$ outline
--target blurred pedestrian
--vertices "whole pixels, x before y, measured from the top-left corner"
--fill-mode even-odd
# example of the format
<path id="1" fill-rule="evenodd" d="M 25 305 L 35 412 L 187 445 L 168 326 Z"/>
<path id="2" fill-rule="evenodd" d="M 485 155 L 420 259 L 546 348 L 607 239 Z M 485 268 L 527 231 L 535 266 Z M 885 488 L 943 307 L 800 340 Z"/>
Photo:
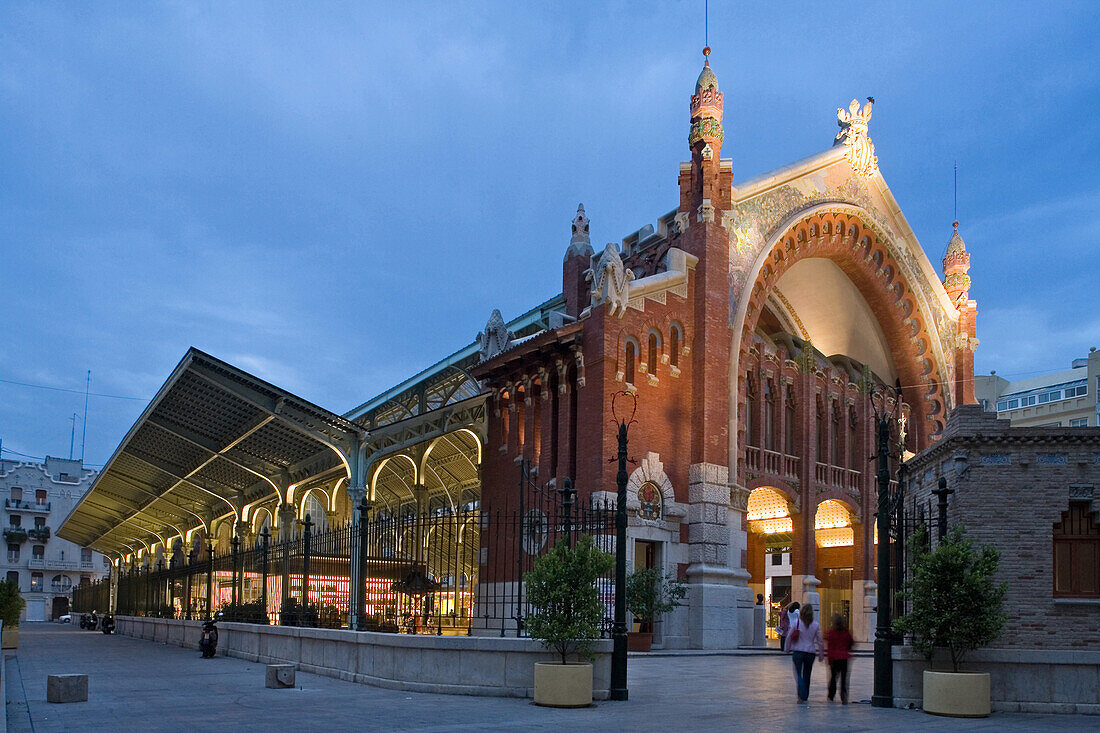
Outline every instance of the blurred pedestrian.
<path id="1" fill-rule="evenodd" d="M 798 703 L 806 703 L 808 699 L 811 674 L 815 656 L 819 659 L 825 659 L 825 650 L 820 626 L 814 619 L 813 605 L 805 604 L 800 607 L 798 616 L 792 619 L 787 639 L 787 647 L 792 655 L 796 683 Z"/>
<path id="2" fill-rule="evenodd" d="M 828 687 L 828 699 L 833 702 L 838 685 L 842 704 L 849 704 L 849 662 L 854 641 L 843 615 L 837 614 L 833 617 L 832 627 L 824 633 L 824 637 L 827 649 L 830 671 Z"/>

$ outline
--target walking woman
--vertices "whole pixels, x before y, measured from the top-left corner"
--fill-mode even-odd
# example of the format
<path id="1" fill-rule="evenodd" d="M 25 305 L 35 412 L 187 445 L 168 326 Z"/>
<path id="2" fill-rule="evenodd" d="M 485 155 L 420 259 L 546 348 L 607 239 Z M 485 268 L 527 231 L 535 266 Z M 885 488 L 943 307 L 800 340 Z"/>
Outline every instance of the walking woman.
<path id="1" fill-rule="evenodd" d="M 791 652 L 792 656 L 799 703 L 806 703 L 808 699 L 811 674 L 815 656 L 819 659 L 823 659 L 825 650 L 820 626 L 814 618 L 813 606 L 804 603 L 801 607 L 798 618 L 792 618 L 791 625 L 787 638 L 787 649 Z"/>
<path id="2" fill-rule="evenodd" d="M 828 686 L 828 700 L 833 701 L 839 684 L 841 700 L 843 704 L 848 704 L 849 700 L 848 690 L 849 668 L 853 639 L 843 615 L 835 614 L 833 620 L 832 628 L 826 631 L 824 635 L 826 643 L 830 669 L 830 674 Z"/>

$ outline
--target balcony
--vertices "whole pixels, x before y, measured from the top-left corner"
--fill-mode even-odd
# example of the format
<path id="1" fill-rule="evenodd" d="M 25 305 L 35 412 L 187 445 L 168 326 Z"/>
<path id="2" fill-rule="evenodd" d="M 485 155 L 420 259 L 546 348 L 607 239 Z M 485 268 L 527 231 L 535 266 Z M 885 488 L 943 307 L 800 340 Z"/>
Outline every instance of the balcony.
<path id="1" fill-rule="evenodd" d="M 77 570 L 81 569 L 81 563 L 73 561 L 46 559 L 37 559 L 31 559 L 28 563 L 28 568 L 32 570 Z"/>
<path id="2" fill-rule="evenodd" d="M 3 530 L 3 535 L 6 542 L 13 543 L 21 543 L 26 541 L 28 535 L 26 530 L 21 527 L 8 527 Z"/>
<path id="3" fill-rule="evenodd" d="M 10 511 L 37 513 L 49 513 L 51 506 L 51 502 L 37 503 L 17 501 L 10 499 L 6 499 L 4 503 L 5 510 Z"/>
<path id="4" fill-rule="evenodd" d="M 51 535 L 51 529 L 47 526 L 41 525 L 37 525 L 28 529 L 27 535 L 34 541 L 44 543 L 50 539 Z"/>

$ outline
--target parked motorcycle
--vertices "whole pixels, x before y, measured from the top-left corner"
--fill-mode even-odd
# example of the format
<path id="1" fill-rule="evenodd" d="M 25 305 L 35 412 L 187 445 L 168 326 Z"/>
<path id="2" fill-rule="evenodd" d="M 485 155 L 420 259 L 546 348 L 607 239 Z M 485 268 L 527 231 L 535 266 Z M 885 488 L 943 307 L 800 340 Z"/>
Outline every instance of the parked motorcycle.
<path id="1" fill-rule="evenodd" d="M 82 613 L 80 617 L 79 626 L 82 630 L 92 629 L 96 628 L 93 614 Z"/>
<path id="2" fill-rule="evenodd" d="M 113 633 L 115 629 L 115 622 L 112 615 L 105 614 L 100 621 L 100 629 L 105 635 L 109 635 Z"/>
<path id="3" fill-rule="evenodd" d="M 203 623 L 202 630 L 202 635 L 200 639 L 200 649 L 202 653 L 202 658 L 212 658 L 215 656 L 218 639 L 218 631 L 214 620 L 207 620 Z"/>
<path id="4" fill-rule="evenodd" d="M 94 610 L 90 615 L 88 624 L 87 629 L 93 631 L 97 629 L 99 620 Z"/>

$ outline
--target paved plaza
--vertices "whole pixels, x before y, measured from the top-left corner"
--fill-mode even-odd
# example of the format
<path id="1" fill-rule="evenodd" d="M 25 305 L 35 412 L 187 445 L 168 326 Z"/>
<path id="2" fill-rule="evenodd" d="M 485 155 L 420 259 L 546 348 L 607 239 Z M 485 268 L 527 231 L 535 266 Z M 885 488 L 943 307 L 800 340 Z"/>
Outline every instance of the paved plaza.
<path id="1" fill-rule="evenodd" d="M 996 714 L 985 720 L 956 720 L 932 717 L 918 711 L 873 709 L 868 703 L 872 682 L 870 658 L 856 659 L 852 678 L 852 700 L 859 701 L 845 707 L 825 700 L 825 666 L 816 666 L 809 705 L 796 705 L 789 658 L 777 654 L 651 656 L 630 658 L 630 702 L 601 702 L 585 710 L 540 709 L 526 700 L 409 693 L 366 686 L 298 672 L 296 690 L 265 689 L 263 665 L 232 658 L 201 659 L 197 651 L 52 624 L 24 624 L 17 655 L 5 660 L 8 729 L 13 732 L 90 731 L 185 731 L 208 730 L 258 731 L 409 730 L 543 730 L 561 732 L 579 730 L 659 730 L 674 726 L 680 730 L 841 730 L 854 731 L 923 729 L 977 731 L 1095 729 L 1100 719 L 1091 717 L 1012 714 Z M 49 673 L 88 673 L 89 702 L 62 705 L 46 703 L 46 678 Z"/>

